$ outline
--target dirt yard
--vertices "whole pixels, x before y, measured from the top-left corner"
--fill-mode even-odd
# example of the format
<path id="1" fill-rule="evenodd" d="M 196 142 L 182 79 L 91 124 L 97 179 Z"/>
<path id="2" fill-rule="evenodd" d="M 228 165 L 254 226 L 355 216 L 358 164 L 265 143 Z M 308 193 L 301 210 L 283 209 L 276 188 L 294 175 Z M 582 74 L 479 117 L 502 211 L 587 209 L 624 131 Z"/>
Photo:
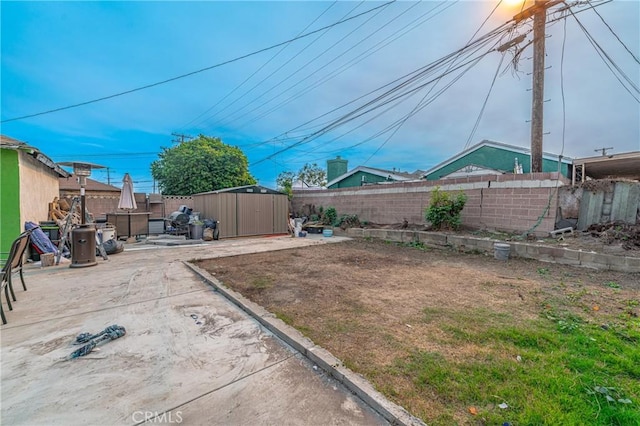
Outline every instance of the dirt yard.
<path id="1" fill-rule="evenodd" d="M 579 318 L 580 324 L 589 324 L 599 328 L 612 327 L 622 318 L 637 322 L 639 307 L 640 275 L 600 271 L 520 259 L 499 262 L 490 255 L 459 252 L 360 239 L 336 244 L 199 261 L 200 265 L 222 282 L 263 306 L 341 359 L 346 366 L 365 376 L 383 393 L 429 423 L 483 424 L 480 419 L 469 414 L 469 400 L 451 398 L 434 388 L 420 388 L 414 378 L 398 367 L 398 360 L 406 360 L 416 353 L 435 353 L 446 362 L 461 363 L 489 356 L 495 359 L 515 359 L 514 348 L 507 345 L 486 345 L 472 335 L 483 335 L 487 327 L 503 322 L 509 327 L 525 326 L 544 317 L 551 318 L 561 326 L 568 322 L 556 319 L 560 310 L 564 318 Z M 484 404 L 485 411 L 499 410 L 490 404 Z"/>

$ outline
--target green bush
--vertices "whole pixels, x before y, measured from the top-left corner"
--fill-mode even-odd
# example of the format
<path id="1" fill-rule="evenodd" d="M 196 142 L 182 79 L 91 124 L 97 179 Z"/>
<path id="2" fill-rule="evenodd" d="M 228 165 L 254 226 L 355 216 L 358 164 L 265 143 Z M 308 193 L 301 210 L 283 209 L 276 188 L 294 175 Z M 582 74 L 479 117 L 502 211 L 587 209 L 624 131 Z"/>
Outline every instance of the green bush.
<path id="1" fill-rule="evenodd" d="M 440 190 L 440 187 L 436 187 L 431 194 L 430 205 L 425 211 L 425 217 L 432 225 L 435 230 L 454 230 L 458 229 L 461 223 L 461 213 L 467 200 L 467 196 L 461 191 L 454 197 L 448 193 Z"/>
<path id="2" fill-rule="evenodd" d="M 338 218 L 335 224 L 335 226 L 339 226 L 340 228 L 344 230 L 348 228 L 355 227 L 360 227 L 360 221 L 357 215 L 355 214 L 351 214 L 353 215 L 343 215 Z"/>
<path id="3" fill-rule="evenodd" d="M 335 208 L 333 207 L 329 207 L 321 211 L 321 221 L 324 225 L 333 226 L 334 226 L 335 223 L 337 219 L 337 212 Z"/>

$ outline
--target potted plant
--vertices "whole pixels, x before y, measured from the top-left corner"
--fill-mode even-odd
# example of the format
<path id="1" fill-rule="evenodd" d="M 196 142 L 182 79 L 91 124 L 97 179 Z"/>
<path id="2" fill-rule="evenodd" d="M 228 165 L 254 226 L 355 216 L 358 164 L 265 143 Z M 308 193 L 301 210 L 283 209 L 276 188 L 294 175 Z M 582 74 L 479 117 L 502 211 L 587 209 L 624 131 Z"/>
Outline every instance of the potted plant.
<path id="1" fill-rule="evenodd" d="M 323 230 L 323 236 L 328 237 L 333 236 L 333 226 L 336 222 L 337 218 L 337 210 L 333 207 L 329 207 L 322 211 L 322 215 L 320 219 L 323 225 L 324 225 Z"/>

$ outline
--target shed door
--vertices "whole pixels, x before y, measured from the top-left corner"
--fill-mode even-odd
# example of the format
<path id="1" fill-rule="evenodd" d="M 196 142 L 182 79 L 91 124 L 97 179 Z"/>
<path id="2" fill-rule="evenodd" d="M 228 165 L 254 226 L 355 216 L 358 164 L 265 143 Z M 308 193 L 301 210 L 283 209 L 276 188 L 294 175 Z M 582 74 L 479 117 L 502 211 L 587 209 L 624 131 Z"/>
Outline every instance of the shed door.
<path id="1" fill-rule="evenodd" d="M 238 235 L 242 236 L 272 234 L 273 232 L 274 215 L 273 208 L 273 195 L 265 194 L 246 194 L 238 193 L 237 199 Z"/>

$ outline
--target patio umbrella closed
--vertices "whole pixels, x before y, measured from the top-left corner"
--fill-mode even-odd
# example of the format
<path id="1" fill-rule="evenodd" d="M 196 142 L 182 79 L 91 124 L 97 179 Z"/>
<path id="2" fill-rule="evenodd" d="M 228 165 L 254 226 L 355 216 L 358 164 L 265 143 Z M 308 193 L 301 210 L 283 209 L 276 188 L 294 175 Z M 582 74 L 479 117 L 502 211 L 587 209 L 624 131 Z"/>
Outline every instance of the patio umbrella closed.
<path id="1" fill-rule="evenodd" d="M 137 209 L 137 205 L 135 200 L 132 181 L 128 173 L 125 173 L 123 180 L 123 186 L 121 192 L 119 201 L 118 208 L 129 211 Z"/>

